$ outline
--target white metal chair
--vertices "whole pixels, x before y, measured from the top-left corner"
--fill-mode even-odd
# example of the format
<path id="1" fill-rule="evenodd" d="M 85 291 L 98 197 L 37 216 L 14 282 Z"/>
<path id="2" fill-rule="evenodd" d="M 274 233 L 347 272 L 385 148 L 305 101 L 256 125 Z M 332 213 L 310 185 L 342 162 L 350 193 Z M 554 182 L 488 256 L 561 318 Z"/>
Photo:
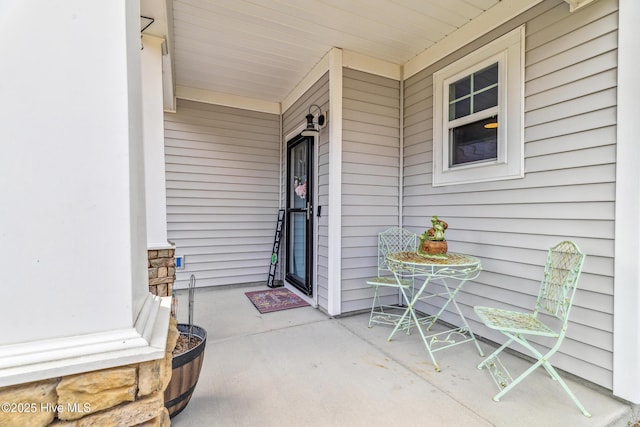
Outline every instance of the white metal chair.
<path id="1" fill-rule="evenodd" d="M 396 227 L 392 227 L 378 234 L 378 251 L 377 258 L 378 276 L 367 280 L 366 283 L 374 287 L 374 294 L 369 323 L 369 328 L 374 323 L 380 324 L 395 325 L 404 312 L 398 305 L 384 304 L 382 302 L 380 292 L 380 287 L 393 288 L 399 289 L 405 301 L 411 300 L 405 290 L 412 290 L 414 282 L 412 278 L 400 278 L 398 281 L 395 276 L 391 273 L 387 265 L 386 256 L 391 253 L 406 251 L 417 251 L 417 235 L 405 229 Z"/>
<path id="2" fill-rule="evenodd" d="M 585 416 L 591 416 L 569 388 L 548 360 L 560 347 L 566 334 L 569 316 L 585 256 L 572 241 L 564 241 L 549 249 L 543 277 L 534 310 L 530 313 L 476 306 L 474 310 L 483 323 L 488 327 L 504 334 L 509 339 L 478 366 L 479 370 L 487 366 L 500 391 L 492 399 L 497 401 L 538 367 L 543 366 L 552 378 L 560 384 Z M 526 348 L 537 361 L 514 380 L 499 359 L 498 354 L 514 341 Z M 556 340 L 550 349 L 538 350 L 524 336 L 548 337 Z M 539 317 L 541 313 L 557 318 L 557 326 L 553 328 L 542 322 Z"/>

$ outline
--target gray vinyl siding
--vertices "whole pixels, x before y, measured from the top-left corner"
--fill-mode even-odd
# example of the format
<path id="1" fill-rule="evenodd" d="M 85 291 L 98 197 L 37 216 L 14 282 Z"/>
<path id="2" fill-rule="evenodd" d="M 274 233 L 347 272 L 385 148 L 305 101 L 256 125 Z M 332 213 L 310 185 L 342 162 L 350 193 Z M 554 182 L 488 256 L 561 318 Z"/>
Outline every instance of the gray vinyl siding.
<path id="1" fill-rule="evenodd" d="M 384 229 L 398 225 L 399 221 L 400 95 L 400 85 L 398 81 L 355 70 L 343 68 L 342 200 L 342 290 L 341 299 L 343 312 L 370 308 L 373 291 L 365 282 L 367 278 L 377 275 L 377 234 Z M 394 289 L 383 289 L 387 303 L 398 303 L 398 295 Z"/>
<path id="2" fill-rule="evenodd" d="M 192 273 L 196 276 L 198 287 L 267 281 L 278 208 L 280 158 L 279 153 L 279 115 L 256 112 L 178 99 L 176 114 L 165 113 L 165 148 L 168 239 L 176 244 L 176 255 L 185 255 L 185 268 L 176 272 L 176 287 L 185 288 Z"/>
<path id="3" fill-rule="evenodd" d="M 429 227 L 431 215 L 438 215 L 450 223 L 446 234 L 450 250 L 473 254 L 482 259 L 483 272 L 475 282 L 467 284 L 457 299 L 476 334 L 503 343 L 503 336 L 485 328 L 478 322 L 472 309 L 474 305 L 497 306 L 514 309 L 531 309 L 535 300 L 547 249 L 560 240 L 574 240 L 587 255 L 566 339 L 552 361 L 555 366 L 608 388 L 612 389 L 613 313 L 613 271 L 616 131 L 615 124 L 616 94 L 617 3 L 613 0 L 602 0 L 570 14 L 564 1 L 548 0 L 406 81 L 404 159 L 404 224 L 418 234 Z M 432 76 L 434 72 L 522 23 L 526 23 L 525 114 L 525 175 L 523 179 L 432 188 L 432 159 L 433 97 Z M 442 320 L 459 323 L 449 311 Z M 423 304 L 422 310 L 433 313 L 433 307 Z"/>
<path id="4" fill-rule="evenodd" d="M 315 159 L 317 174 L 315 185 L 316 213 L 318 205 L 322 206 L 321 217 L 314 216 L 315 226 L 317 231 L 314 257 L 316 261 L 316 294 L 319 307 L 326 311 L 328 307 L 328 211 L 329 136 L 330 121 L 322 130 L 317 139 L 318 144 L 317 151 L 319 156 Z M 309 106 L 315 104 L 319 106 L 325 114 L 329 107 L 329 74 L 326 73 L 290 107 L 283 114 L 283 134 L 285 138 L 306 122 L 305 117 L 309 111 Z M 283 141 L 282 154 L 283 161 L 282 176 L 282 206 L 286 207 L 286 167 L 287 141 Z M 284 243 L 281 250 L 285 250 Z"/>

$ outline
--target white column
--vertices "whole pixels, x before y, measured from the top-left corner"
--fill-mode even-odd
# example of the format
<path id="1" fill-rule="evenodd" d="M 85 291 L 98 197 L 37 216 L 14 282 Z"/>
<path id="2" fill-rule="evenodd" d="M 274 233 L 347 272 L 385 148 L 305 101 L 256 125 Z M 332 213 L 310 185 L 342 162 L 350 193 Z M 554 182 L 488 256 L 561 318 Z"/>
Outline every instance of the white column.
<path id="1" fill-rule="evenodd" d="M 0 35 L 1 81 L 0 126 L 2 130 L 0 164 L 0 270 L 3 274 L 0 343 L 0 386 L 126 364 L 163 357 L 170 301 L 152 297 L 148 291 L 142 126 L 139 2 L 124 0 L 45 2 L 30 0 L 6 0 L 0 3 Z"/>
<path id="2" fill-rule="evenodd" d="M 144 48 L 141 52 L 142 70 L 143 113 L 144 133 L 144 143 L 146 199 L 147 243 L 148 249 L 160 249 L 173 247 L 167 241 L 165 168 L 164 145 L 163 80 L 162 38 L 144 36 L 142 42 Z"/>
<path id="3" fill-rule="evenodd" d="M 636 122 L 640 116 L 640 101 L 638 97 L 640 93 L 640 62 L 637 57 L 640 50 L 640 3 L 636 0 L 619 0 L 618 86 L 616 192 L 615 229 L 614 332 L 613 375 L 613 394 L 634 403 L 640 403 L 640 321 L 640 229 L 640 169 L 637 164 L 640 157 L 640 147 Z"/>
<path id="4" fill-rule="evenodd" d="M 329 141 L 329 197 L 328 230 L 328 250 L 329 254 L 328 265 L 328 305 L 327 309 L 330 315 L 336 315 L 341 314 L 341 275 L 342 199 L 342 114 L 343 70 L 342 50 L 334 47 L 329 54 L 329 126 L 330 130 Z"/>

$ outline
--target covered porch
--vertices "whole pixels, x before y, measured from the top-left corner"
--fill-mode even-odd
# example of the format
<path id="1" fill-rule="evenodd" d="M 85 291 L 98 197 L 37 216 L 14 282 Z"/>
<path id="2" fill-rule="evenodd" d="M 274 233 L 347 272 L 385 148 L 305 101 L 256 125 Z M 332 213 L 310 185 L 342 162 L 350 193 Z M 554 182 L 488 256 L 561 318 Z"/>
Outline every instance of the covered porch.
<path id="1" fill-rule="evenodd" d="M 380 425 L 547 426 L 625 426 L 638 422 L 638 415 L 631 405 L 613 397 L 610 391 L 562 373 L 569 385 L 592 414 L 591 418 L 584 417 L 561 388 L 548 377 L 542 368 L 537 371 L 499 402 L 494 402 L 495 386 L 487 372 L 475 368 L 481 360 L 472 342 L 438 353 L 443 372 L 435 372 L 417 334 L 396 336 L 393 341 L 387 343 L 388 327 L 381 326 L 367 327 L 368 313 L 363 312 L 340 317 L 330 317 L 312 306 L 264 314 L 258 312 L 243 293 L 266 288 L 266 285 L 209 287 L 196 289 L 194 322 L 208 330 L 208 342 L 202 372 L 189 406 L 172 420 L 172 426 L 181 427 L 208 425 L 241 426 L 376 426 Z M 528 365 L 523 359 L 511 354 L 502 360 L 515 372 L 522 372 Z M 187 318 L 187 292 L 179 291 L 178 319 L 185 322 Z M 480 342 L 485 352 L 493 347 L 488 342 Z"/>
<path id="2" fill-rule="evenodd" d="M 616 97 L 627 92 L 612 71 L 624 63 L 624 7 L 614 0 L 591 2 L 575 8 L 562 1 L 501 2 L 430 49 L 404 63 L 377 60 L 381 54 L 350 49 L 347 44 L 335 43 L 315 64 L 295 88 L 278 99 L 271 109 L 249 102 L 229 102 L 222 90 L 185 91 L 185 85 L 177 84 L 175 112 L 164 112 L 164 167 L 160 190 L 166 191 L 166 238 L 174 243 L 185 268 L 175 271 L 178 289 L 195 273 L 200 287 L 259 282 L 265 279 L 278 209 L 288 209 L 284 245 L 281 247 L 278 279 L 307 286 L 309 300 L 334 317 L 370 308 L 373 292 L 366 279 L 376 274 L 376 233 L 398 224 L 418 234 L 428 228 L 429 217 L 439 215 L 451 224 L 447 237 L 451 250 L 482 258 L 483 274 L 458 300 L 468 312 L 475 305 L 528 308 L 539 283 L 539 266 L 547 248 L 560 240 L 574 240 L 587 256 L 568 339 L 555 365 L 637 403 L 637 381 L 630 380 L 636 346 L 627 344 L 624 337 L 633 337 L 629 325 L 636 325 L 636 306 L 628 303 L 637 299 L 633 261 L 637 219 L 624 218 L 633 193 L 624 187 L 634 181 L 631 171 L 621 161 L 626 146 L 623 120 L 613 119 L 626 110 Z M 478 67 L 500 50 L 502 56 L 514 54 L 506 63 L 519 65 L 509 79 L 517 89 L 504 105 L 521 105 L 524 110 L 506 113 L 505 129 L 520 129 L 517 135 L 503 135 L 500 153 L 517 153 L 517 156 L 453 167 L 444 154 L 444 82 L 460 72 L 470 73 L 465 63 L 481 53 Z M 293 145 L 305 127 L 305 114 L 324 114 L 325 124 L 314 137 L 308 137 L 306 169 L 301 175 L 294 166 Z M 202 13 L 217 19 L 228 11 L 208 3 L 192 12 L 182 10 L 183 2 L 174 2 L 177 47 L 191 41 L 188 17 Z M 304 200 L 294 191 L 299 176 L 311 177 Z M 316 18 L 330 27 L 342 14 L 325 12 Z M 269 28 L 280 10 L 260 22 Z M 228 34 L 213 34 L 208 40 L 228 39 Z M 229 14 L 240 17 L 236 27 L 242 27 L 246 14 Z"/>
<path id="3" fill-rule="evenodd" d="M 435 38 L 406 33 L 422 0 L 380 1 L 365 29 L 350 26 L 361 18 L 360 2 L 340 3 L 307 1 L 318 23 L 309 26 L 308 12 L 289 2 L 223 2 L 189 0 L 109 1 L 47 5 L 14 1 L 4 7 L 6 45 L 0 51 L 6 63 L 4 116 L 7 155 L 0 159 L 5 182 L 0 220 L 7 301 L 1 317 L 9 325 L 0 344 L 0 388 L 159 360 L 164 356 L 170 301 L 149 295 L 148 251 L 174 250 L 183 267 L 176 272 L 178 289 L 195 273 L 199 283 L 196 320 L 210 332 L 207 360 L 194 400 L 174 425 L 251 425 L 262 423 L 305 425 L 381 424 L 405 417 L 404 424 L 510 425 L 514 421 L 550 425 L 621 425 L 637 421 L 627 402 L 640 403 L 638 327 L 640 222 L 637 129 L 638 103 L 637 20 L 640 8 L 634 0 L 459 0 L 464 16 Z M 386 343 L 387 328 L 367 328 L 363 313 L 372 301 L 372 289 L 365 282 L 376 270 L 376 233 L 397 224 L 419 233 L 434 213 L 452 222 L 448 238 L 452 249 L 482 258 L 483 276 L 460 299 L 468 311 L 476 304 L 528 307 L 539 278 L 540 255 L 558 239 L 574 239 L 588 255 L 567 341 L 554 363 L 591 385 L 571 384 L 594 418 L 583 418 L 562 392 L 528 383 L 547 380 L 542 373 L 498 404 L 492 402 L 493 382 L 475 368 L 478 358 L 471 347 L 443 353 L 442 373 L 434 373 L 415 335 Z M 290 144 L 301 132 L 314 105 L 327 122 L 308 141 L 306 210 L 305 247 L 305 282 L 312 307 L 260 317 L 242 294 L 248 284 L 264 281 L 271 252 L 276 214 L 298 195 Z M 503 111 L 503 129 L 517 129 L 519 134 L 495 136 L 496 152 L 481 158 L 476 169 L 448 161 L 444 129 L 457 120 L 443 120 L 448 100 L 441 96 L 455 75 L 476 76 L 488 65 L 513 72 L 518 84 L 498 73 L 497 85 L 514 96 L 479 112 Z M 393 33 L 380 33 L 380 22 L 389 22 L 399 2 L 408 5 L 394 25 L 402 40 L 422 42 L 399 57 Z M 432 30 L 440 8 L 435 0 L 413 27 Z M 286 281 L 295 251 L 281 251 L 280 278 Z M 477 334 L 495 339 L 473 319 Z M 23 55 L 30 46 L 39 46 L 37 56 Z M 456 18 L 459 11 L 444 11 L 445 18 Z M 277 8 L 265 14 L 264 3 Z"/>

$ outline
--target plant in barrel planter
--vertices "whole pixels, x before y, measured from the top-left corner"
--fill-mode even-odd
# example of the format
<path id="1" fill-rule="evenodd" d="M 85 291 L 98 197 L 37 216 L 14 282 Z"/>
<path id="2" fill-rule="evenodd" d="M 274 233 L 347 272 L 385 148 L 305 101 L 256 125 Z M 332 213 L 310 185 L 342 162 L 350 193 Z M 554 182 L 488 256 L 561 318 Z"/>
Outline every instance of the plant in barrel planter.
<path id="1" fill-rule="evenodd" d="M 420 237 L 420 244 L 418 248 L 418 254 L 431 258 L 447 258 L 448 245 L 444 235 L 445 231 L 448 227 L 448 224 L 444 221 L 440 220 L 437 216 L 433 216 L 431 220 L 433 227 L 425 231 Z"/>
<path id="2" fill-rule="evenodd" d="M 172 366 L 172 377 L 164 393 L 165 406 L 169 412 L 171 418 L 180 413 L 188 404 L 198 381 L 204 357 L 207 334 L 205 329 L 193 324 L 193 304 L 195 288 L 195 276 L 191 274 L 189 285 L 189 324 L 178 323 L 177 327 L 180 335 L 173 353 Z"/>

